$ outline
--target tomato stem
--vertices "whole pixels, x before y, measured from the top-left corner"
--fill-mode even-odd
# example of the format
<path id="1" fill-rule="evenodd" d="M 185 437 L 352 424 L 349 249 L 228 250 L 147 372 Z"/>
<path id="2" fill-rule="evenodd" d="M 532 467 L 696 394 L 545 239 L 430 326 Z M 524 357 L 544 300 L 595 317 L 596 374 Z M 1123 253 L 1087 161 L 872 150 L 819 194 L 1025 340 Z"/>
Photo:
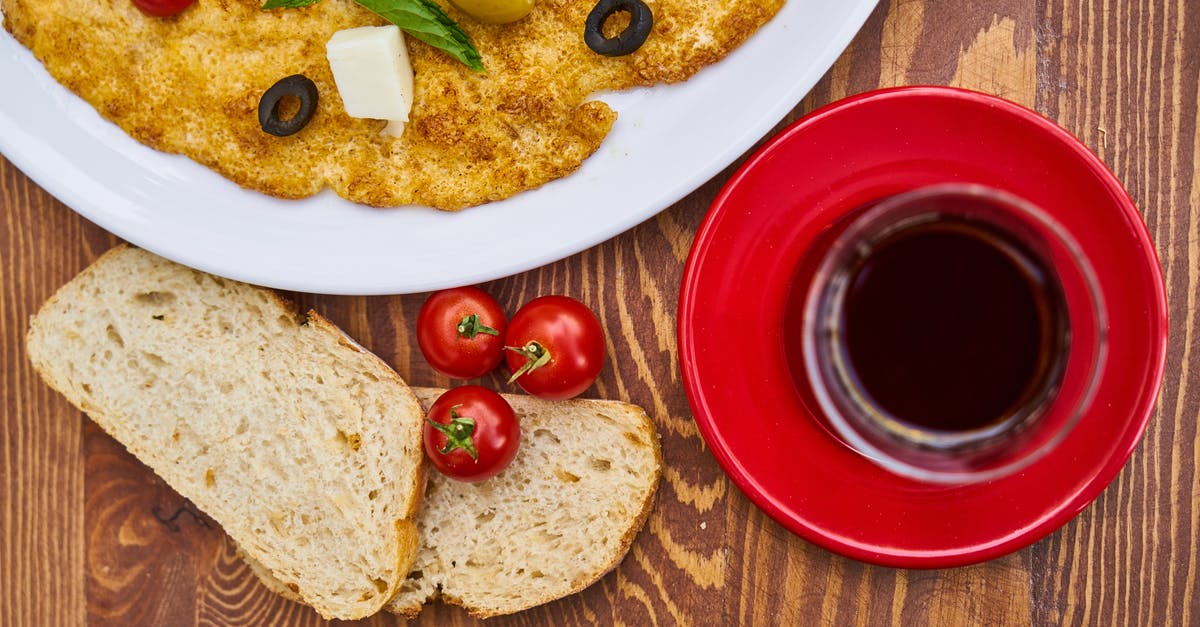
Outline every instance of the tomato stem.
<path id="1" fill-rule="evenodd" d="M 526 359 L 525 363 L 516 371 L 512 375 L 508 381 L 509 384 L 514 383 L 520 376 L 533 371 L 545 365 L 551 361 L 551 355 L 549 351 L 536 341 L 530 341 L 522 347 L 517 347 L 505 346 L 505 349 L 519 353 Z"/>
<path id="2" fill-rule="evenodd" d="M 456 330 L 459 336 L 469 339 L 473 339 L 477 334 L 482 333 L 497 336 L 499 335 L 498 330 L 487 326 L 481 322 L 480 316 L 476 313 L 471 314 L 463 317 L 461 321 L 456 326 Z"/>
<path id="3" fill-rule="evenodd" d="M 474 460 L 478 461 L 478 454 L 473 442 L 472 436 L 475 428 L 475 422 L 472 418 L 459 416 L 456 410 L 457 405 L 450 409 L 451 420 L 449 424 L 440 423 L 426 417 L 428 423 L 448 438 L 444 447 L 438 451 L 442 454 L 448 454 L 457 449 L 461 449 L 467 452 Z"/>

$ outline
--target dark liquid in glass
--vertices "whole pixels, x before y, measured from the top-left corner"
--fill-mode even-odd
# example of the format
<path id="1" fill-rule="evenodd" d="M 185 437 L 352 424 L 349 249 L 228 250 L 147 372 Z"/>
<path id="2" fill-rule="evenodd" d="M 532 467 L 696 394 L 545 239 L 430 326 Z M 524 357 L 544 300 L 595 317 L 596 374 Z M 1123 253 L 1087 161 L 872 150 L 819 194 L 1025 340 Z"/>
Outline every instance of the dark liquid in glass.
<path id="1" fill-rule="evenodd" d="M 971 431 L 1004 421 L 1021 408 L 1039 401 L 1050 385 L 1066 341 L 1065 305 L 1056 280 L 1043 262 L 1012 237 L 987 225 L 964 219 L 943 219 L 902 228 L 879 241 L 850 271 L 842 318 L 846 355 L 853 376 L 872 403 L 900 421 L 922 428 L 946 431 Z"/>

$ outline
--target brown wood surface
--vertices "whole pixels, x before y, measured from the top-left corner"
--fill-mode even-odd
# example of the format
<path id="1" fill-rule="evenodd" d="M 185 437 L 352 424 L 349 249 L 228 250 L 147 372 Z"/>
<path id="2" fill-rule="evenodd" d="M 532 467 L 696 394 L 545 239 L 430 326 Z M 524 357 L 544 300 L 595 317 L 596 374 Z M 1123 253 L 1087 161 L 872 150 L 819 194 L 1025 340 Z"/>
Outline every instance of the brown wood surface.
<path id="1" fill-rule="evenodd" d="M 580 298 L 600 311 L 614 355 L 591 394 L 631 401 L 645 406 L 660 427 L 667 466 L 655 510 L 622 566 L 582 593 L 493 624 L 1095 624 L 1200 625 L 1200 482 L 1199 369 L 1192 350 L 1200 347 L 1200 186 L 1197 181 L 1200 8 L 1191 0 L 883 0 L 853 43 L 787 121 L 833 100 L 881 86 L 943 83 L 979 89 L 1032 106 L 1081 138 L 1116 172 L 1140 207 L 1161 256 L 1172 320 L 1166 381 L 1149 430 L 1127 466 L 1092 506 L 1051 536 L 1015 554 L 973 567 L 911 572 L 865 565 L 810 546 L 759 512 L 725 477 L 698 435 L 681 385 L 674 317 L 682 269 L 694 232 L 729 170 L 654 218 L 608 242 L 557 263 L 486 285 L 510 311 L 535 294 L 564 293 Z M 0 459 L 0 625 L 317 624 L 317 614 L 264 591 L 235 557 L 225 534 L 35 377 L 26 359 L 22 341 L 28 318 L 44 299 L 117 240 L 52 198 L 6 161 L 0 161 L 0 300 L 2 432 Z M 361 298 L 296 295 L 369 346 L 414 384 L 446 384 L 422 360 L 413 340 L 414 317 L 424 295 Z M 473 623 L 460 609 L 434 604 L 417 620 L 424 625 Z M 384 616 L 366 622 L 389 625 L 397 619 Z"/>

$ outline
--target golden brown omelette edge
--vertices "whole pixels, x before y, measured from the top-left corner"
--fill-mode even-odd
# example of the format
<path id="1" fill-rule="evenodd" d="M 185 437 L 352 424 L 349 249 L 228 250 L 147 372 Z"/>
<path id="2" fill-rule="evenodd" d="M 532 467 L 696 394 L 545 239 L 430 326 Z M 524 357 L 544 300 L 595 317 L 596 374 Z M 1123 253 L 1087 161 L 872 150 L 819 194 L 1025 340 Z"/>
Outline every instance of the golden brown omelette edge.
<path id="1" fill-rule="evenodd" d="M 583 0 L 540 0 L 530 15 L 513 25 L 482 25 L 447 5 L 447 12 L 469 33 L 484 59 L 485 73 L 472 72 L 446 55 L 412 38 L 407 39 L 415 74 L 414 106 L 408 127 L 399 139 L 380 135 L 384 122 L 347 117 L 325 58 L 325 43 L 336 30 L 385 22 L 350 0 L 326 0 L 302 9 L 261 11 L 257 0 L 201 0 L 175 18 L 152 18 L 141 13 L 127 0 L 69 3 L 64 0 L 0 0 L 5 28 L 42 62 L 51 75 L 136 139 L 160 151 L 183 154 L 247 188 L 283 198 L 304 198 L 329 187 L 350 201 L 381 207 L 415 204 L 453 210 L 502 199 L 570 174 L 600 146 L 617 114 L 593 94 L 686 79 L 725 56 L 773 17 L 783 0 L 750 0 L 697 4 L 684 0 L 648 0 L 656 20 L 647 44 L 631 55 L 613 58 L 596 55 L 582 43 L 582 24 L 593 3 Z M 299 72 L 316 82 L 320 96 L 317 111 L 308 127 L 284 139 L 263 133 L 257 122 L 258 98 L 278 79 Z"/>

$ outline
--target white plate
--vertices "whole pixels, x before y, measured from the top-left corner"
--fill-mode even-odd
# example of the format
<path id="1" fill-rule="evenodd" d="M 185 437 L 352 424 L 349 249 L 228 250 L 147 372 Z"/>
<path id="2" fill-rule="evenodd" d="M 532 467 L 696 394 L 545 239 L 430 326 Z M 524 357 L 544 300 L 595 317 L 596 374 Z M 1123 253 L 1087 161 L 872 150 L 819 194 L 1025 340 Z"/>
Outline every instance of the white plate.
<path id="1" fill-rule="evenodd" d="M 184 157 L 159 153 L 136 142 L 50 78 L 38 61 L 6 33 L 0 36 L 0 151 L 27 175 L 74 210 L 126 240 L 174 260 L 215 274 L 282 289 L 335 294 L 411 293 L 496 279 L 558 260 L 610 238 L 666 208 L 711 178 L 755 143 L 800 101 L 843 51 L 878 0 L 790 0 L 775 18 L 728 58 L 685 83 L 599 96 L 620 114 L 611 134 L 575 174 L 503 201 L 451 214 L 413 206 L 382 210 L 353 205 L 327 191 L 304 201 L 283 201 L 243 189 Z"/>

